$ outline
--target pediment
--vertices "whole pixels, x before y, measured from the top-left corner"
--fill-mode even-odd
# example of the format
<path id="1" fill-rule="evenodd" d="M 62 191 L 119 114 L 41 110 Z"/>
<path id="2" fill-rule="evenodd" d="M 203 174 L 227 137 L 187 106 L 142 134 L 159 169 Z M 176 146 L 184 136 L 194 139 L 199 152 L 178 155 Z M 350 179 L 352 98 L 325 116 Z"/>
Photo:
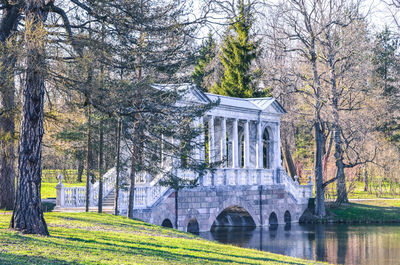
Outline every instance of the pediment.
<path id="1" fill-rule="evenodd" d="M 206 95 L 198 88 L 195 85 L 191 84 L 153 84 L 153 87 L 158 89 L 175 90 L 182 94 L 183 100 L 185 102 L 192 102 L 208 104 L 210 101 Z"/>
<path id="2" fill-rule="evenodd" d="M 249 101 L 250 101 L 254 104 L 264 113 L 274 114 L 278 114 L 281 115 L 286 113 L 285 109 L 284 109 L 278 101 L 274 98 L 270 98 L 259 98 L 249 99 Z"/>

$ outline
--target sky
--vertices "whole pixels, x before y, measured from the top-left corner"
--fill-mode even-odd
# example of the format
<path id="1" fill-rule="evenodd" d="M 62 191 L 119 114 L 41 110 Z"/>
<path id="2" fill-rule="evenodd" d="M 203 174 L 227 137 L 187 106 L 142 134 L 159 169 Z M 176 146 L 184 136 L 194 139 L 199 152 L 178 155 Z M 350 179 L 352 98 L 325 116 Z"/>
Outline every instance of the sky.
<path id="1" fill-rule="evenodd" d="M 366 0 L 364 8 L 364 12 L 369 12 L 369 19 L 372 24 L 373 24 L 372 29 L 373 30 L 378 32 L 384 29 L 385 25 L 390 27 L 395 25 L 394 24 L 391 12 L 391 9 L 393 12 L 394 8 L 393 7 L 391 8 L 387 5 L 381 0 Z"/>

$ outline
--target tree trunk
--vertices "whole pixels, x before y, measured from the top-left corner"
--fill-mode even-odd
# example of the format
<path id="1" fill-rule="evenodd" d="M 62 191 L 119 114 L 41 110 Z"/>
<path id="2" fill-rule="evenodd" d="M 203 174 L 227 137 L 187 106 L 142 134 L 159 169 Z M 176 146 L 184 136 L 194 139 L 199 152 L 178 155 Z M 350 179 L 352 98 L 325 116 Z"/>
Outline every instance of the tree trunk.
<path id="1" fill-rule="evenodd" d="M 78 167 L 77 174 L 78 172 L 77 178 L 77 182 L 81 183 L 82 182 L 82 178 L 84 169 L 84 161 L 83 156 L 78 159 Z"/>
<path id="2" fill-rule="evenodd" d="M 178 190 L 179 192 L 178 188 L 176 191 L 175 189 L 175 229 L 178 229 L 178 215 L 179 217 L 178 212 Z"/>
<path id="3" fill-rule="evenodd" d="M 15 174 L 14 165 L 15 161 L 14 142 L 15 133 L 14 114 L 14 95 L 15 91 L 13 71 L 15 66 L 15 57 L 8 54 L 7 47 L 0 48 L 0 51 L 4 49 L 0 64 L 0 69 L 2 69 L 0 73 L 0 209 L 5 209 L 10 210 L 13 208 L 15 195 Z"/>
<path id="4" fill-rule="evenodd" d="M 119 117 L 118 122 L 116 138 L 116 151 L 117 155 L 116 162 L 116 174 L 115 193 L 115 201 L 114 206 L 115 210 L 114 214 L 117 215 L 119 214 L 118 203 L 119 205 L 119 189 L 120 183 L 119 185 L 120 171 L 120 151 L 121 135 L 122 123 L 120 118 Z"/>
<path id="5" fill-rule="evenodd" d="M 324 189 L 323 185 L 322 164 L 322 154 L 323 134 L 320 127 L 320 123 L 316 121 L 314 125 L 315 133 L 316 152 L 315 157 L 315 179 L 316 187 L 315 214 L 319 217 L 324 217 L 326 214 L 325 206 L 324 201 Z"/>
<path id="6" fill-rule="evenodd" d="M 9 210 L 13 209 L 15 196 L 15 171 L 14 167 L 15 163 L 14 138 L 15 128 L 14 119 L 15 89 L 14 80 L 15 56 L 13 56 L 8 52 L 7 41 L 14 31 L 15 31 L 18 24 L 20 10 L 18 6 L 11 6 L 3 10 L 3 16 L 0 22 L 0 50 L 1 54 L 0 63 L 0 143 L 0 209 L 5 209 Z"/>
<path id="7" fill-rule="evenodd" d="M 98 204 L 98 212 L 101 213 L 102 213 L 103 201 L 103 173 L 104 175 L 103 168 L 103 146 L 104 142 L 103 121 L 101 117 L 100 120 L 100 125 L 99 123 L 100 131 L 100 137 L 99 142 L 100 140 L 99 147 L 99 185 Z"/>
<path id="8" fill-rule="evenodd" d="M 364 191 L 368 191 L 368 173 L 366 167 L 364 170 Z"/>
<path id="9" fill-rule="evenodd" d="M 282 146 L 285 162 L 287 166 L 287 168 L 291 177 L 294 178 L 294 177 L 297 173 L 296 172 L 296 168 L 294 164 L 290 150 L 290 147 L 287 140 L 286 135 L 285 135 L 282 140 Z"/>
<path id="10" fill-rule="evenodd" d="M 134 201 L 135 177 L 138 170 L 140 161 L 139 152 L 140 136 L 139 123 L 137 120 L 134 123 L 133 130 L 133 134 L 132 153 L 131 162 L 130 183 L 130 191 L 129 196 L 128 213 L 128 217 L 133 219 Z"/>
<path id="11" fill-rule="evenodd" d="M 333 128 L 335 147 L 335 154 L 337 173 L 336 171 L 337 185 L 337 195 L 336 204 L 347 203 L 348 199 L 346 185 L 346 179 L 344 170 L 343 155 L 342 143 L 341 134 L 340 120 L 339 111 L 339 94 L 337 90 L 336 76 L 335 69 L 334 60 L 334 56 L 330 55 L 329 60 L 330 73 L 331 85 L 331 93 L 333 124 Z M 332 52 L 329 53 L 332 54 L 334 53 Z"/>
<path id="12" fill-rule="evenodd" d="M 130 180 L 129 200 L 128 205 L 128 217 L 132 219 L 133 218 L 134 202 L 134 195 L 135 183 L 135 179 L 136 169 L 135 171 L 136 157 L 135 155 L 136 151 L 135 144 L 133 144 L 132 149 L 131 165 Z"/>
<path id="13" fill-rule="evenodd" d="M 87 108 L 87 120 L 88 124 L 87 133 L 87 145 L 86 164 L 86 200 L 85 211 L 89 213 L 90 199 L 90 184 L 91 178 L 90 180 L 91 162 L 91 115 L 90 104 Z"/>
<path id="14" fill-rule="evenodd" d="M 41 203 L 41 171 L 42 137 L 44 132 L 43 123 L 44 92 L 45 58 L 44 54 L 45 40 L 45 35 L 43 23 L 46 17 L 44 10 L 44 1 L 30 0 L 26 2 L 26 27 L 25 38 L 26 60 L 26 78 L 23 93 L 23 105 L 21 121 L 21 130 L 19 142 L 18 177 L 17 190 L 14 210 L 11 221 L 10 227 L 21 232 L 34 234 L 49 235 L 46 223 L 43 214 Z"/>
<path id="15" fill-rule="evenodd" d="M 316 84 L 315 95 L 315 108 L 314 112 L 315 116 L 314 126 L 315 134 L 315 149 L 316 147 L 315 156 L 315 186 L 316 191 L 315 208 L 315 215 L 321 218 L 326 216 L 326 212 L 324 200 L 323 174 L 322 159 L 324 147 L 324 137 L 322 129 L 321 118 L 320 113 L 322 104 L 321 95 L 320 96 L 321 90 L 320 77 L 319 77 L 317 65 L 317 56 L 315 50 L 315 40 L 316 39 L 312 38 L 311 43 L 311 49 L 310 54 L 314 80 Z"/>

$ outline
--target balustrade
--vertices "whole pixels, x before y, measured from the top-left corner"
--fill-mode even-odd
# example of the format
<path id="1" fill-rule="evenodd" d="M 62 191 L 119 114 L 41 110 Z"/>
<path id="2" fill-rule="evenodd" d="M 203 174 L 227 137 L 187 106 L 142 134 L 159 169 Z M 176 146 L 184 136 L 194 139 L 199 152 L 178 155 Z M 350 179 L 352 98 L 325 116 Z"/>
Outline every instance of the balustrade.
<path id="1" fill-rule="evenodd" d="M 204 174 L 200 182 L 202 186 L 228 186 L 251 185 L 262 185 L 281 184 L 285 185 L 287 191 L 300 203 L 305 203 L 313 194 L 313 185 L 311 181 L 306 185 L 301 186 L 298 182 L 293 180 L 284 170 L 260 169 L 252 169 L 248 168 L 240 169 L 223 168 L 210 171 Z M 138 174 L 137 183 L 134 192 L 134 208 L 137 209 L 151 208 L 159 199 L 163 197 L 170 188 L 159 185 L 162 175 L 158 175 L 149 183 L 150 177 L 148 174 Z M 60 177 L 60 182 L 57 186 L 57 206 L 64 207 L 81 207 L 85 206 L 86 198 L 86 187 L 81 187 L 65 188 Z M 104 198 L 107 197 L 114 188 L 116 170 L 112 168 L 103 178 Z M 127 211 L 129 196 L 129 191 L 121 189 L 119 193 L 119 205 L 120 213 L 123 214 Z M 99 183 L 97 182 L 91 186 L 90 205 L 95 206 L 98 202 L 98 193 Z M 179 178 L 193 180 L 197 176 L 193 171 L 185 170 L 178 170 L 177 173 Z"/>

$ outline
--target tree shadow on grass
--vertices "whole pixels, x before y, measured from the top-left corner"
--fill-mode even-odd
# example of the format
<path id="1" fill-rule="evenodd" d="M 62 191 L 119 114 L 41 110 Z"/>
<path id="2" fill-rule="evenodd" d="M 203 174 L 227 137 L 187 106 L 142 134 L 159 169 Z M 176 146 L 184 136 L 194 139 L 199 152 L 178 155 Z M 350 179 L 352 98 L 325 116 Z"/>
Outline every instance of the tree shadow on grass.
<path id="1" fill-rule="evenodd" d="M 81 230 L 82 234 L 72 235 L 60 235 L 47 237 L 33 236 L 25 236 L 18 233 L 8 235 L 8 242 L 22 246 L 32 244 L 44 249 L 48 248 L 46 252 L 52 249 L 61 249 L 68 253 L 85 253 L 93 256 L 103 252 L 105 256 L 125 256 L 129 259 L 133 259 L 143 257 L 152 257 L 158 260 L 163 260 L 167 263 L 175 262 L 190 263 L 197 263 L 202 264 L 207 263 L 230 264 L 257 264 L 270 262 L 276 264 L 302 264 L 302 263 L 279 260 L 279 257 L 275 258 L 267 257 L 250 257 L 238 254 L 222 253 L 208 250 L 198 249 L 194 246 L 176 246 L 169 244 L 160 244 L 157 242 L 143 242 L 139 238 L 136 242 L 134 236 L 131 241 L 125 239 L 121 239 L 114 236 L 107 236 L 107 234 L 95 234 L 93 235 L 91 231 Z M 0 264 L 71 264 L 70 262 L 54 259 L 47 259 L 43 257 L 38 257 L 20 256 L 16 254 L 3 254 L 0 258 Z M 91 234 L 91 238 L 85 238 L 86 233 Z M 58 238 L 61 242 L 55 242 Z M 186 242 L 175 242 L 179 244 Z M 113 241 L 120 244 L 113 244 Z M 99 259 L 103 258 L 99 255 Z M 247 261 L 240 260 L 247 259 Z"/>
<path id="2" fill-rule="evenodd" d="M 79 264 L 77 263 L 71 262 L 67 262 L 62 260 L 56 259 L 52 259 L 41 257 L 35 257 L 24 255 L 20 255 L 1 252 L 0 253 L 0 264 L 5 265 L 14 265 L 27 264 L 44 265 L 53 264 L 57 265 L 72 264 Z"/>
<path id="3" fill-rule="evenodd" d="M 168 262 L 175 261 L 185 261 L 185 259 L 189 258 L 201 263 L 210 262 L 222 264 L 222 263 L 227 264 L 251 264 L 263 262 L 272 262 L 276 264 L 303 264 L 298 262 L 283 261 L 273 258 L 252 257 L 236 255 L 204 250 L 173 246 L 144 242 L 130 242 L 122 240 L 119 240 L 119 242 L 130 244 L 136 244 L 139 246 L 125 245 L 117 245 L 106 242 L 99 242 L 95 240 L 89 240 L 81 238 L 74 238 L 57 236 L 57 238 L 83 243 L 85 244 L 96 243 L 99 247 L 79 246 L 83 251 L 90 251 L 90 249 L 94 251 L 106 251 L 112 253 L 117 253 L 127 255 L 137 255 L 161 258 Z M 166 248 L 178 250 L 182 250 L 221 255 L 223 258 L 197 256 L 197 255 L 190 253 L 173 253 L 167 250 L 162 250 L 159 248 Z M 245 259 L 252 260 L 252 262 L 239 261 L 238 259 Z M 77 245 L 73 244 L 72 244 L 76 250 Z M 102 240 L 107 240 L 107 238 L 102 238 Z"/>
<path id="4" fill-rule="evenodd" d="M 108 222 L 103 220 L 99 220 L 94 217 L 91 220 L 91 216 L 83 217 L 73 216 L 75 217 L 65 216 L 57 216 L 57 218 L 63 219 L 69 221 L 73 221 L 84 222 L 97 225 L 111 227 L 115 228 L 116 225 L 117 227 L 115 231 L 117 232 L 119 228 L 126 228 L 134 232 L 143 232 L 143 230 L 154 232 L 158 232 L 162 231 L 165 235 L 172 236 L 176 237 L 179 236 L 183 238 L 197 238 L 197 236 L 190 234 L 177 230 L 166 229 L 156 225 L 144 222 L 140 220 L 136 219 L 124 219 L 116 221 L 112 221 Z M 102 214 L 105 218 L 110 216 L 107 214 Z M 98 217 L 98 215 L 95 216 Z"/>
<path id="5" fill-rule="evenodd" d="M 113 227 L 117 226 L 123 228 L 127 228 L 132 229 L 136 226 L 140 226 L 154 228 L 152 229 L 156 228 L 156 226 L 139 220 L 130 219 L 122 220 L 114 221 L 116 220 L 110 220 L 109 222 L 105 220 L 99 220 L 96 218 L 91 218 L 91 216 L 84 217 L 58 216 L 57 217 L 57 218 L 69 221 L 75 221 L 93 224 L 100 225 L 109 226 L 113 226 Z M 96 215 L 96 217 L 100 216 L 104 216 L 105 218 L 109 217 L 108 214 L 104 214 L 100 215 Z M 139 227 L 135 230 L 140 230 L 140 228 Z"/>

